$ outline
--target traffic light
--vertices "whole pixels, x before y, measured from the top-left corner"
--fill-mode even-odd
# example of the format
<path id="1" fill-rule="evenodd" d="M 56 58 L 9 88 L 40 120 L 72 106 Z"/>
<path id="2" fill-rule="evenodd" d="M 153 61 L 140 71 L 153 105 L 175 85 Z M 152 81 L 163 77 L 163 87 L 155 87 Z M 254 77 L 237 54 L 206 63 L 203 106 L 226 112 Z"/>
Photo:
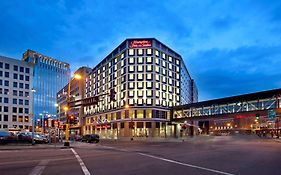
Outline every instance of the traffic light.
<path id="1" fill-rule="evenodd" d="M 69 124 L 74 124 L 75 117 L 72 115 L 69 117 Z"/>
<path id="2" fill-rule="evenodd" d="M 48 125 L 48 119 L 44 119 L 44 127 L 47 127 Z"/>
<path id="3" fill-rule="evenodd" d="M 110 101 L 116 101 L 115 97 L 116 93 L 114 90 L 115 89 L 110 89 Z"/>
<path id="4" fill-rule="evenodd" d="M 260 118 L 260 114 L 256 114 L 256 119 L 259 120 Z"/>

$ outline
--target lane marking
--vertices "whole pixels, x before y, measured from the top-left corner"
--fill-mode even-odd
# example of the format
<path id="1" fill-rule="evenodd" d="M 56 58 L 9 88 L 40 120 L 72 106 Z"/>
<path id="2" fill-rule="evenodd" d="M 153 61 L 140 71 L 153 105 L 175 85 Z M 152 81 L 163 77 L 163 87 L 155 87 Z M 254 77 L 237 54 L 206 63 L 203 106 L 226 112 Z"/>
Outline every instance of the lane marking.
<path id="1" fill-rule="evenodd" d="M 40 161 L 38 165 L 35 167 L 33 169 L 29 174 L 30 175 L 41 175 L 49 161 L 50 160 L 44 160 Z"/>
<path id="2" fill-rule="evenodd" d="M 144 156 L 148 157 L 153 158 L 164 161 L 177 164 L 185 166 L 194 168 L 203 170 L 216 173 L 226 175 L 235 175 L 230 173 L 229 173 L 213 169 L 202 167 L 198 166 L 185 163 L 184 163 L 177 161 L 163 158 L 147 154 L 141 153 L 137 153 L 139 154 L 143 156 Z"/>
<path id="3" fill-rule="evenodd" d="M 83 172 L 84 172 L 85 175 L 91 175 L 89 171 L 80 157 L 77 153 L 72 147 L 71 149 L 73 153 L 77 159 L 81 167 Z"/>

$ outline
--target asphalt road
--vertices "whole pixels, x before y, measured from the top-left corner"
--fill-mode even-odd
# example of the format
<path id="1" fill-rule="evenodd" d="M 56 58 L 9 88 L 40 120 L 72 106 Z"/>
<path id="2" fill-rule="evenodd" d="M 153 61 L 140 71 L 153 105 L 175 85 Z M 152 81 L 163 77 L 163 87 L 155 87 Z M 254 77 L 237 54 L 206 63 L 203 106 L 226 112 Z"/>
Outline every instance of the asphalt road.
<path id="1" fill-rule="evenodd" d="M 16 174 L 23 175 L 55 175 L 65 174 L 72 175 L 126 175 L 130 174 L 135 175 L 152 174 L 171 175 L 181 175 L 185 174 L 196 175 L 221 175 L 219 174 L 229 175 L 233 174 L 238 175 L 249 175 L 253 174 L 257 175 L 262 174 L 277 175 L 281 174 L 281 165 L 280 161 L 281 153 L 281 142 L 250 137 L 240 137 L 221 136 L 217 137 L 200 137 L 187 140 L 183 142 L 164 142 L 116 141 L 103 141 L 98 144 L 78 143 L 71 149 L 50 148 L 46 149 L 29 149 L 7 150 L 0 150 L 0 175 Z"/>

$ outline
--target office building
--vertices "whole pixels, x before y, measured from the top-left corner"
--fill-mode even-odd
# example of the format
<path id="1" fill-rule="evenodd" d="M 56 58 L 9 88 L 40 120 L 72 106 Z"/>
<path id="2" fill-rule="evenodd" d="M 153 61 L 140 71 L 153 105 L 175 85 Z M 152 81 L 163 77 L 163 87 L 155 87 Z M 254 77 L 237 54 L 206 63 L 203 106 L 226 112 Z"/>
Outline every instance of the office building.
<path id="1" fill-rule="evenodd" d="M 69 100 L 73 102 L 74 101 L 80 100 L 85 98 L 85 79 L 87 76 L 92 70 L 91 68 L 87 67 L 81 67 L 77 70 L 76 70 L 74 74 L 77 74 L 81 76 L 81 80 L 72 79 L 70 82 L 70 98 Z M 57 93 L 57 112 L 58 120 L 60 121 L 60 125 L 64 125 L 67 121 L 64 108 L 65 107 L 67 106 L 67 94 L 69 83 Z M 81 126 L 83 126 L 84 122 L 83 118 L 84 114 L 84 112 L 83 108 L 82 108 L 78 106 L 78 107 L 69 108 L 69 116 L 74 116 L 77 123 L 73 124 L 70 125 L 70 128 L 71 132 L 69 133 L 81 134 L 82 136 Z"/>
<path id="2" fill-rule="evenodd" d="M 29 130 L 31 126 L 32 118 L 32 113 L 33 93 L 32 88 L 33 88 L 32 84 L 33 80 L 33 64 L 25 62 L 11 58 L 0 56 L 0 129 L 4 129 L 12 131 Z"/>
<path id="3" fill-rule="evenodd" d="M 190 103 L 197 102 L 198 98 L 198 94 L 196 86 L 185 65 L 181 56 L 177 53 L 156 39 L 152 38 L 144 39 L 127 39 L 123 42 L 96 66 L 86 79 L 85 98 L 99 96 L 99 101 L 97 105 L 85 106 L 84 110 L 86 121 L 83 129 L 85 133 L 98 133 L 102 138 L 139 137 L 164 137 L 173 136 L 174 128 L 169 125 L 170 117 L 170 107 Z M 110 99 L 109 94 L 111 89 L 116 92 L 115 97 L 116 101 Z"/>
<path id="4" fill-rule="evenodd" d="M 70 66 L 69 64 L 44 55 L 31 50 L 27 50 L 23 55 L 22 61 L 34 64 L 34 70 L 33 85 L 32 85 L 36 92 L 34 94 L 34 114 L 37 119 L 38 125 L 43 125 L 43 118 L 56 118 L 56 114 L 57 110 L 55 105 L 56 101 L 57 92 L 67 84 L 70 78 Z"/>

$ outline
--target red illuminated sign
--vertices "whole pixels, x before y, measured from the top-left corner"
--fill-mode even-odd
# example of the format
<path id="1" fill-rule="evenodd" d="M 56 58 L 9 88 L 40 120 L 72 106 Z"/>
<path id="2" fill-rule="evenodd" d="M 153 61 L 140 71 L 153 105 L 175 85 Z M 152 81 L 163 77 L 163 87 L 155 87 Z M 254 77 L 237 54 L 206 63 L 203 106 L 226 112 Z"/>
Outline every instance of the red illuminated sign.
<path id="1" fill-rule="evenodd" d="M 96 128 L 99 129 L 106 129 L 104 128 L 110 129 L 112 127 L 109 125 L 97 125 Z"/>
<path id="2" fill-rule="evenodd" d="M 147 47 L 151 47 L 152 45 L 152 44 L 151 40 L 132 40 L 131 42 L 130 40 L 129 47 L 132 48 Z"/>

